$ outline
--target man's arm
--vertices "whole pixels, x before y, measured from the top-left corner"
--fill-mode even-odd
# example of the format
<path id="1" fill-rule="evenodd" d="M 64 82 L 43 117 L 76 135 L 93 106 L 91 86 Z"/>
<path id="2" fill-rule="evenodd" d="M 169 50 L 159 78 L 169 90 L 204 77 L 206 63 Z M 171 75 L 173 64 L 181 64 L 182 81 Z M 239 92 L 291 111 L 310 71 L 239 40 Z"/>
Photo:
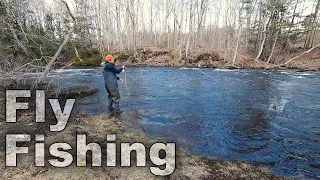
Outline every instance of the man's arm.
<path id="1" fill-rule="evenodd" d="M 113 65 L 112 69 L 110 70 L 117 74 L 121 73 L 123 70 L 123 68 L 117 68 L 117 67 Z"/>

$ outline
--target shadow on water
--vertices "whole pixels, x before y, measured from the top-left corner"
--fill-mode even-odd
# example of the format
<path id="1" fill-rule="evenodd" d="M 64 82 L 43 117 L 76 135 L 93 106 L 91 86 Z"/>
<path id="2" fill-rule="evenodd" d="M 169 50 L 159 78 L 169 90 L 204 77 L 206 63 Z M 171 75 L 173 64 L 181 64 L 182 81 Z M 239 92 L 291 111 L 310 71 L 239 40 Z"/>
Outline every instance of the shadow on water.
<path id="1" fill-rule="evenodd" d="M 222 159 L 242 160 L 269 166 L 274 173 L 291 176 L 308 177 L 315 177 L 320 176 L 320 126 L 319 119 L 320 109 L 314 108 L 320 106 L 320 83 L 319 72 L 302 73 L 294 71 L 233 70 L 173 68 L 127 68 L 127 83 L 130 93 L 128 98 L 124 83 L 119 83 L 122 96 L 121 106 L 125 109 L 124 119 L 133 122 L 142 129 L 149 137 L 164 137 L 172 141 L 177 142 L 179 147 L 184 147 L 189 153 Z M 84 83 L 99 88 L 100 92 L 95 95 L 78 100 L 75 110 L 93 114 L 100 114 L 105 112 L 107 108 L 107 98 L 103 83 L 102 70 L 98 69 L 74 70 L 59 70 L 60 76 L 60 85 L 65 86 L 70 86 L 74 84 Z M 276 111 L 269 108 L 272 103 L 277 107 Z"/>

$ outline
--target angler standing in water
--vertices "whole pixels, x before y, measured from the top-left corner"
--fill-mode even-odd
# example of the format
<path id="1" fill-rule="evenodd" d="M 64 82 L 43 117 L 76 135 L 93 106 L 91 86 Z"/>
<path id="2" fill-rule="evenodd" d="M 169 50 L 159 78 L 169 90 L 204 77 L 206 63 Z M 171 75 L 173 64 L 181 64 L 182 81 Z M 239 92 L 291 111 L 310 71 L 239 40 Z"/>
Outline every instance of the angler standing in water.
<path id="1" fill-rule="evenodd" d="M 123 112 L 120 108 L 119 106 L 120 94 L 118 89 L 118 85 L 117 80 L 120 80 L 120 78 L 116 75 L 119 74 L 124 70 L 125 66 L 123 64 L 122 68 L 120 68 L 116 67 L 114 63 L 115 63 L 114 57 L 111 55 L 107 55 L 106 58 L 106 63 L 103 70 L 103 74 L 105 83 L 105 87 L 108 93 L 109 104 L 108 108 L 108 112 L 112 114 L 113 115 L 119 115 Z"/>

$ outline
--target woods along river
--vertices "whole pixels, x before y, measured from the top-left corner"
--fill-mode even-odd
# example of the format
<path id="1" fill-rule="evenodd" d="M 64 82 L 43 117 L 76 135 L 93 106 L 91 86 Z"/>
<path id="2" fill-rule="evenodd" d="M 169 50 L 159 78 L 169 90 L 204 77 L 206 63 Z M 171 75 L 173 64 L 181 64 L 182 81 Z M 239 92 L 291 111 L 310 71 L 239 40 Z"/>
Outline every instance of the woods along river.
<path id="1" fill-rule="evenodd" d="M 122 96 L 121 106 L 125 111 L 121 120 L 137 122 L 146 134 L 151 137 L 163 137 L 171 141 L 176 142 L 178 147 L 183 147 L 190 154 L 216 158 L 220 160 L 233 160 L 246 161 L 255 164 L 269 167 L 273 173 L 286 176 L 297 176 L 315 178 L 320 176 L 320 72 L 307 71 L 303 72 L 292 70 L 267 71 L 261 70 L 232 70 L 185 68 L 162 68 L 141 67 L 137 68 L 127 68 L 126 73 L 119 76 L 127 82 L 119 82 L 120 92 Z M 100 93 L 79 100 L 74 110 L 84 112 L 88 114 L 100 114 L 106 112 L 108 104 L 107 95 L 105 91 L 101 67 L 93 69 L 57 69 L 50 75 L 59 77 L 59 86 L 67 87 L 77 84 L 86 84 L 98 88 Z M 270 109 L 268 104 L 276 104 L 277 110 Z"/>

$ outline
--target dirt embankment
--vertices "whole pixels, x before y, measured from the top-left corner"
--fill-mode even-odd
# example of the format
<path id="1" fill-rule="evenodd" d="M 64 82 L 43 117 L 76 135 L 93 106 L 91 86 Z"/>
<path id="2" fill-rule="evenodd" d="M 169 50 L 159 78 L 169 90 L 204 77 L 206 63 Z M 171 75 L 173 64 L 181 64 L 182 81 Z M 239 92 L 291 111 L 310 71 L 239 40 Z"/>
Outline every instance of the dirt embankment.
<path id="1" fill-rule="evenodd" d="M 190 52 L 187 58 L 184 51 L 181 55 L 161 48 L 145 48 L 143 49 L 139 49 L 135 52 L 129 51 L 122 51 L 114 53 L 113 54 L 116 58 L 119 64 L 124 64 L 128 66 L 144 66 L 167 67 L 188 67 L 211 68 L 218 68 L 216 67 L 225 68 L 237 68 L 231 64 L 233 63 L 226 61 L 221 57 L 219 53 L 215 52 Z"/>
<path id="2" fill-rule="evenodd" d="M 118 64 L 124 64 L 128 66 L 145 66 L 168 67 L 172 66 L 177 67 L 188 67 L 211 68 L 226 68 L 230 69 L 239 68 L 264 69 L 276 68 L 281 69 L 295 69 L 316 70 L 320 70 L 320 48 L 316 49 L 302 56 L 287 64 L 284 63 L 304 52 L 302 49 L 298 49 L 287 54 L 277 56 L 277 60 L 270 61 L 273 63 L 268 63 L 265 61 L 259 60 L 255 62 L 254 57 L 243 53 L 238 53 L 234 66 L 232 61 L 233 57 L 233 54 L 224 54 L 224 52 L 212 51 L 205 49 L 194 49 L 189 52 L 186 58 L 186 52 L 175 52 L 169 51 L 163 48 L 151 47 L 147 48 L 141 48 L 134 52 L 129 50 L 117 51 L 112 53 L 116 58 Z M 95 63 L 85 62 L 79 63 L 85 66 L 99 66 L 101 61 L 105 61 L 102 58 L 99 62 L 95 61 Z M 75 65 L 80 65 L 76 61 Z"/>
<path id="3" fill-rule="evenodd" d="M 189 52 L 189 54 L 187 58 L 184 51 L 181 56 L 171 52 L 164 49 L 154 48 L 147 48 L 145 49 L 138 49 L 136 53 L 128 51 L 122 51 L 114 54 L 118 60 L 121 64 L 125 64 L 131 66 L 179 66 L 188 67 L 211 68 L 226 68 L 230 69 L 239 68 L 264 69 L 276 68 L 283 69 L 297 69 L 316 70 L 320 70 L 320 49 L 316 49 L 300 57 L 289 63 L 285 64 L 288 60 L 299 55 L 305 51 L 303 50 L 297 50 L 293 52 L 277 57 L 279 58 L 276 62 L 270 63 L 260 60 L 254 61 L 255 58 L 247 54 L 238 53 L 234 66 L 232 60 L 233 57 L 229 55 L 224 55 L 223 52 L 210 51 L 202 49 L 197 49 Z"/>

